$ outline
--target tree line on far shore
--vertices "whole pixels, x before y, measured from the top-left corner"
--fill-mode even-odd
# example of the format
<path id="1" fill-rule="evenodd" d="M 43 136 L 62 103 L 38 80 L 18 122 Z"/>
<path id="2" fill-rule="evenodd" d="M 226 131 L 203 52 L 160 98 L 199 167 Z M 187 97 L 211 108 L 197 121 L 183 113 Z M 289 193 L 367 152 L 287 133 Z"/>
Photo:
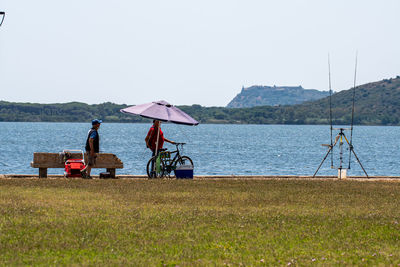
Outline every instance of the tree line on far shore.
<path id="1" fill-rule="evenodd" d="M 275 107 L 271 106 L 263 106 L 248 108 L 204 107 L 199 105 L 183 106 L 177 106 L 201 123 L 255 124 L 329 124 L 329 97 L 320 100 L 307 102 L 297 105 Z M 95 118 L 101 118 L 104 122 L 141 123 L 149 120 L 140 117 L 121 113 L 120 110 L 129 105 L 123 104 L 116 104 L 108 102 L 100 104 L 89 105 L 84 103 L 75 102 L 59 104 L 17 103 L 0 101 L 0 121 L 19 122 L 87 122 Z M 397 77 L 363 85 L 356 87 L 355 102 L 355 112 L 354 123 L 361 125 L 400 125 L 400 76 Z M 335 93 L 332 97 L 332 115 L 334 124 L 350 124 L 353 93 L 351 89 Z"/>

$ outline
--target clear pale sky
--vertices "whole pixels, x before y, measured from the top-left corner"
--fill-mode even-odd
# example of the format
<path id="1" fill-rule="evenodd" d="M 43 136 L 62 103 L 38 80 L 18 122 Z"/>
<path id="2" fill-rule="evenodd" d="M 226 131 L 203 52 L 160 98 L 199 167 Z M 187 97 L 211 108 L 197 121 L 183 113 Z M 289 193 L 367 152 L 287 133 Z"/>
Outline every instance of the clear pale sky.
<path id="1" fill-rule="evenodd" d="M 70 0 L 66 1 L 46 0 L 0 0 L 0 10 L 6 11 L 6 18 L 0 30 L 0 100 L 21 102 L 60 103 L 75 101 L 90 103 L 109 102 L 131 104 L 139 104 L 161 99 L 180 105 L 225 106 L 242 88 L 253 85 L 302 86 L 308 89 L 328 90 L 328 75 L 327 58 L 329 52 L 331 59 L 332 85 L 334 91 L 349 89 L 353 83 L 355 54 L 358 50 L 358 71 L 357 85 L 400 75 L 400 0 L 308 0 L 253 1 L 219 0 L 186 1 L 182 0 L 137 1 L 131 0 Z"/>

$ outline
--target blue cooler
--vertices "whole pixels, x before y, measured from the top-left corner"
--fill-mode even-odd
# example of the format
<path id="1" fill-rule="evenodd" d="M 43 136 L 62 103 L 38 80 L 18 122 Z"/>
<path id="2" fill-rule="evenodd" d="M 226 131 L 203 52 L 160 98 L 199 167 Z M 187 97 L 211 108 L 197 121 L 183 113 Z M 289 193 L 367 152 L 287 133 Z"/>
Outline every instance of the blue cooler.
<path id="1" fill-rule="evenodd" d="M 176 168 L 174 172 L 177 179 L 193 179 L 193 165 L 181 165 Z"/>

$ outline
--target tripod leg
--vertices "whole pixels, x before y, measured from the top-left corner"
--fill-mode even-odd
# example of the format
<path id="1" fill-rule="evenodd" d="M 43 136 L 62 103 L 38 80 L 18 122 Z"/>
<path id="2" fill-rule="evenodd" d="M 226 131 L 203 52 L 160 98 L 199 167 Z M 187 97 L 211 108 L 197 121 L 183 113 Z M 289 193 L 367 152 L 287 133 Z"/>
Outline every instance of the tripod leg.
<path id="1" fill-rule="evenodd" d="M 368 179 L 369 177 L 363 166 L 360 161 L 353 148 L 354 147 L 350 147 L 350 149 L 353 153 L 355 157 L 360 165 L 365 174 Z"/>
<path id="2" fill-rule="evenodd" d="M 369 177 L 362 164 L 355 152 L 354 149 L 354 148 L 349 142 L 346 137 L 347 136 L 344 136 L 346 141 L 349 146 L 351 153 L 352 151 L 354 155 L 361 167 L 365 174 L 368 179 Z M 349 164 L 350 166 L 350 163 Z"/>
<path id="3" fill-rule="evenodd" d="M 328 156 L 330 152 L 332 149 L 332 147 L 329 147 L 328 151 L 322 161 L 317 169 L 314 174 L 313 177 L 314 178 L 322 165 Z"/>

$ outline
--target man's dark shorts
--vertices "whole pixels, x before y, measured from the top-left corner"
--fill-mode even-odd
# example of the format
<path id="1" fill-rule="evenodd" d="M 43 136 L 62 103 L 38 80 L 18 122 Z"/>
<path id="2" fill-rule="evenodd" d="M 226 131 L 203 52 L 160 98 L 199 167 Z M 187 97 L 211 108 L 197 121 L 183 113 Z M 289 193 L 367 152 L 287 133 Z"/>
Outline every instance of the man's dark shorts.
<path id="1" fill-rule="evenodd" d="M 90 153 L 87 153 L 88 163 L 87 162 L 88 166 L 93 166 L 97 163 L 96 162 L 97 155 L 91 156 Z"/>

